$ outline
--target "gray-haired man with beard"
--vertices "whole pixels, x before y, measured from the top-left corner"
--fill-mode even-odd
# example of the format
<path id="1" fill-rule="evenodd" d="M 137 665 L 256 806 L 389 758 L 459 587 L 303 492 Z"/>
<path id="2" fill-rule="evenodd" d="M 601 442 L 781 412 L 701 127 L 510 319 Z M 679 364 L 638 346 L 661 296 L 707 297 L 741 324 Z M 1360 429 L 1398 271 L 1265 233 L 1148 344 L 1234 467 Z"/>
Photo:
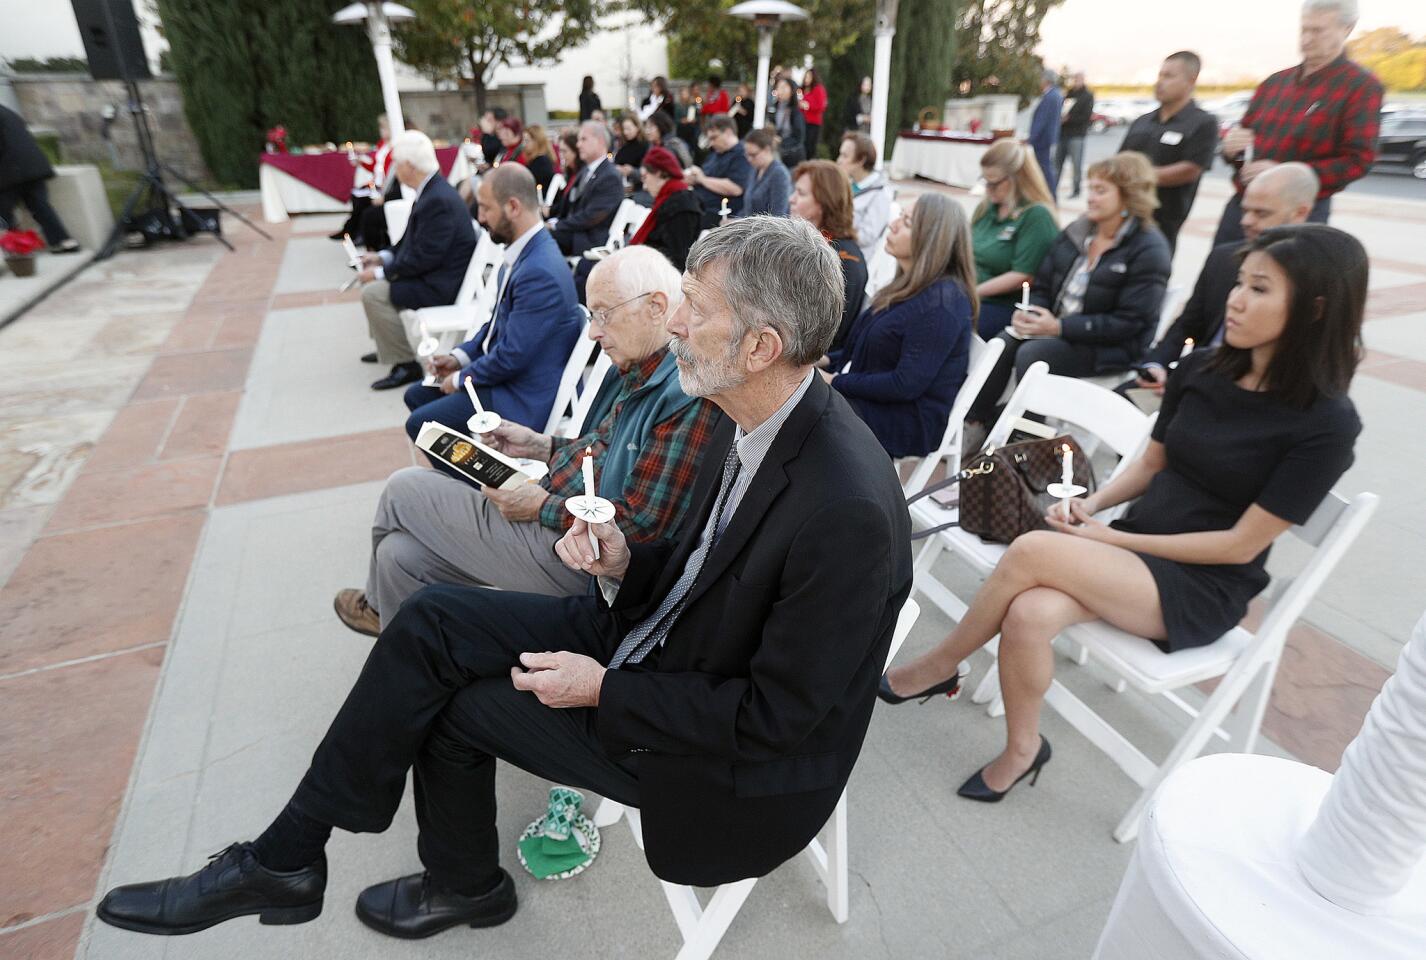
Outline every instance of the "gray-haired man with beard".
<path id="1" fill-rule="evenodd" d="M 270 923 L 302 923 L 321 912 L 326 880 L 325 844 L 332 827 L 378 833 L 391 824 L 413 767 L 422 872 L 369 887 L 356 902 L 360 921 L 388 935 L 415 939 L 456 926 L 501 924 L 517 910 L 514 883 L 499 864 L 495 801 L 495 760 L 641 808 L 647 859 L 657 876 L 672 882 L 709 886 L 764 874 L 803 848 L 831 814 L 860 751 L 897 615 L 911 588 L 909 522 L 894 469 L 876 440 L 849 406 L 813 372 L 840 320 L 844 284 L 835 253 L 806 221 L 756 216 L 710 232 L 690 251 L 683 302 L 667 323 L 684 391 L 709 398 L 724 413 L 693 486 L 692 506 L 674 541 L 631 545 L 613 522 L 589 527 L 577 520 L 555 549 L 568 565 L 600 577 L 602 597 L 552 597 L 439 585 L 415 593 L 384 631 L 289 804 L 256 842 L 235 844 L 194 875 L 114 889 L 98 907 L 102 920 L 130 929 L 163 934 L 191 932 L 248 913 Z"/>

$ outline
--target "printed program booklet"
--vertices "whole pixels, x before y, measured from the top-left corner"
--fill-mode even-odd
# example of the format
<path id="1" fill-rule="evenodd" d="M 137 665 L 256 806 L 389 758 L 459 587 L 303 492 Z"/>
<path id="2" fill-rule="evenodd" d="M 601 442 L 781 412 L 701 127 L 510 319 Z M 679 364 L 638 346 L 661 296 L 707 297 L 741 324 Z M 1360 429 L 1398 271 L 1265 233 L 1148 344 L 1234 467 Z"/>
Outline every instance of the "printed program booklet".
<path id="1" fill-rule="evenodd" d="M 521 463 L 471 438 L 437 422 L 429 421 L 422 426 L 416 441 L 418 448 L 445 462 L 458 472 L 479 484 L 509 490 L 539 478 L 522 469 Z"/>

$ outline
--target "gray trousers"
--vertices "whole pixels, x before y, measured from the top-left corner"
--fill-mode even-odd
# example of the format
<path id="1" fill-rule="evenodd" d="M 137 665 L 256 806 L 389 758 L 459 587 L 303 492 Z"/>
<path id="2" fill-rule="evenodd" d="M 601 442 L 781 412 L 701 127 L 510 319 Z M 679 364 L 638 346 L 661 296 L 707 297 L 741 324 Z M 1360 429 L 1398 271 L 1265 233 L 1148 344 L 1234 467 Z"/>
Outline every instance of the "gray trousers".
<path id="1" fill-rule="evenodd" d="M 383 491 L 373 523 L 373 547 L 366 590 L 368 603 L 378 612 L 383 629 L 395 616 L 404 601 L 422 587 L 433 584 L 475 585 L 554 596 L 582 595 L 588 591 L 589 575 L 567 569 L 552 549 L 562 534 L 533 521 L 509 522 L 476 487 L 435 470 L 412 466 L 393 473 Z"/>
<path id="2" fill-rule="evenodd" d="M 376 342 L 378 361 L 383 364 L 392 365 L 414 361 L 415 357 L 400 316 L 400 309 L 390 301 L 390 283 L 381 279 L 368 284 L 363 288 L 361 298 L 368 322 L 369 335 Z"/>

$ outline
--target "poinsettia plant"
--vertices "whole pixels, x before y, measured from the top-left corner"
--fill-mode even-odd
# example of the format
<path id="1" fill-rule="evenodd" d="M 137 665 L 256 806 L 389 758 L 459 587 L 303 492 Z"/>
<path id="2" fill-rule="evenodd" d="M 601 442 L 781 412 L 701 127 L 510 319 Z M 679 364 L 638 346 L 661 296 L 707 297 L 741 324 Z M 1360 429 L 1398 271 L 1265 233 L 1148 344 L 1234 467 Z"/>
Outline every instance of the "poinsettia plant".
<path id="1" fill-rule="evenodd" d="M 44 249 L 46 245 L 35 231 L 29 230 L 10 229 L 0 234 L 0 248 L 6 258 L 17 257 L 30 257 Z"/>
<path id="2" fill-rule="evenodd" d="M 288 152 L 288 133 L 284 125 L 279 124 L 267 130 L 266 139 L 269 152 Z"/>

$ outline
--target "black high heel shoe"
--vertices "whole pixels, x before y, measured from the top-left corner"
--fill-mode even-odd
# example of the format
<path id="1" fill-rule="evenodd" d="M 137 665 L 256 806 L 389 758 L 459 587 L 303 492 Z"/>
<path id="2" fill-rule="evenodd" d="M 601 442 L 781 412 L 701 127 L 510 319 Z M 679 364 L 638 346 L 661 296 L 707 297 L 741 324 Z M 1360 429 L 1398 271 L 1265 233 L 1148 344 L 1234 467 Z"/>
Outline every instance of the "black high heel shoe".
<path id="1" fill-rule="evenodd" d="M 884 673 L 880 679 L 877 693 L 878 699 L 893 705 L 917 698 L 923 704 L 934 696 L 945 694 L 948 699 L 953 700 L 957 699 L 961 692 L 961 683 L 964 677 L 958 673 L 947 680 L 908 696 L 900 696 L 892 690 Z"/>
<path id="2" fill-rule="evenodd" d="M 1034 786 L 1044 765 L 1049 762 L 1052 752 L 1048 740 L 1041 735 L 1041 747 L 1032 765 L 1004 791 L 997 792 L 988 787 L 983 778 L 984 767 L 978 771 L 959 788 L 958 796 L 982 802 L 993 803 L 1001 801 L 1013 786 L 1030 776 L 1030 785 Z"/>

